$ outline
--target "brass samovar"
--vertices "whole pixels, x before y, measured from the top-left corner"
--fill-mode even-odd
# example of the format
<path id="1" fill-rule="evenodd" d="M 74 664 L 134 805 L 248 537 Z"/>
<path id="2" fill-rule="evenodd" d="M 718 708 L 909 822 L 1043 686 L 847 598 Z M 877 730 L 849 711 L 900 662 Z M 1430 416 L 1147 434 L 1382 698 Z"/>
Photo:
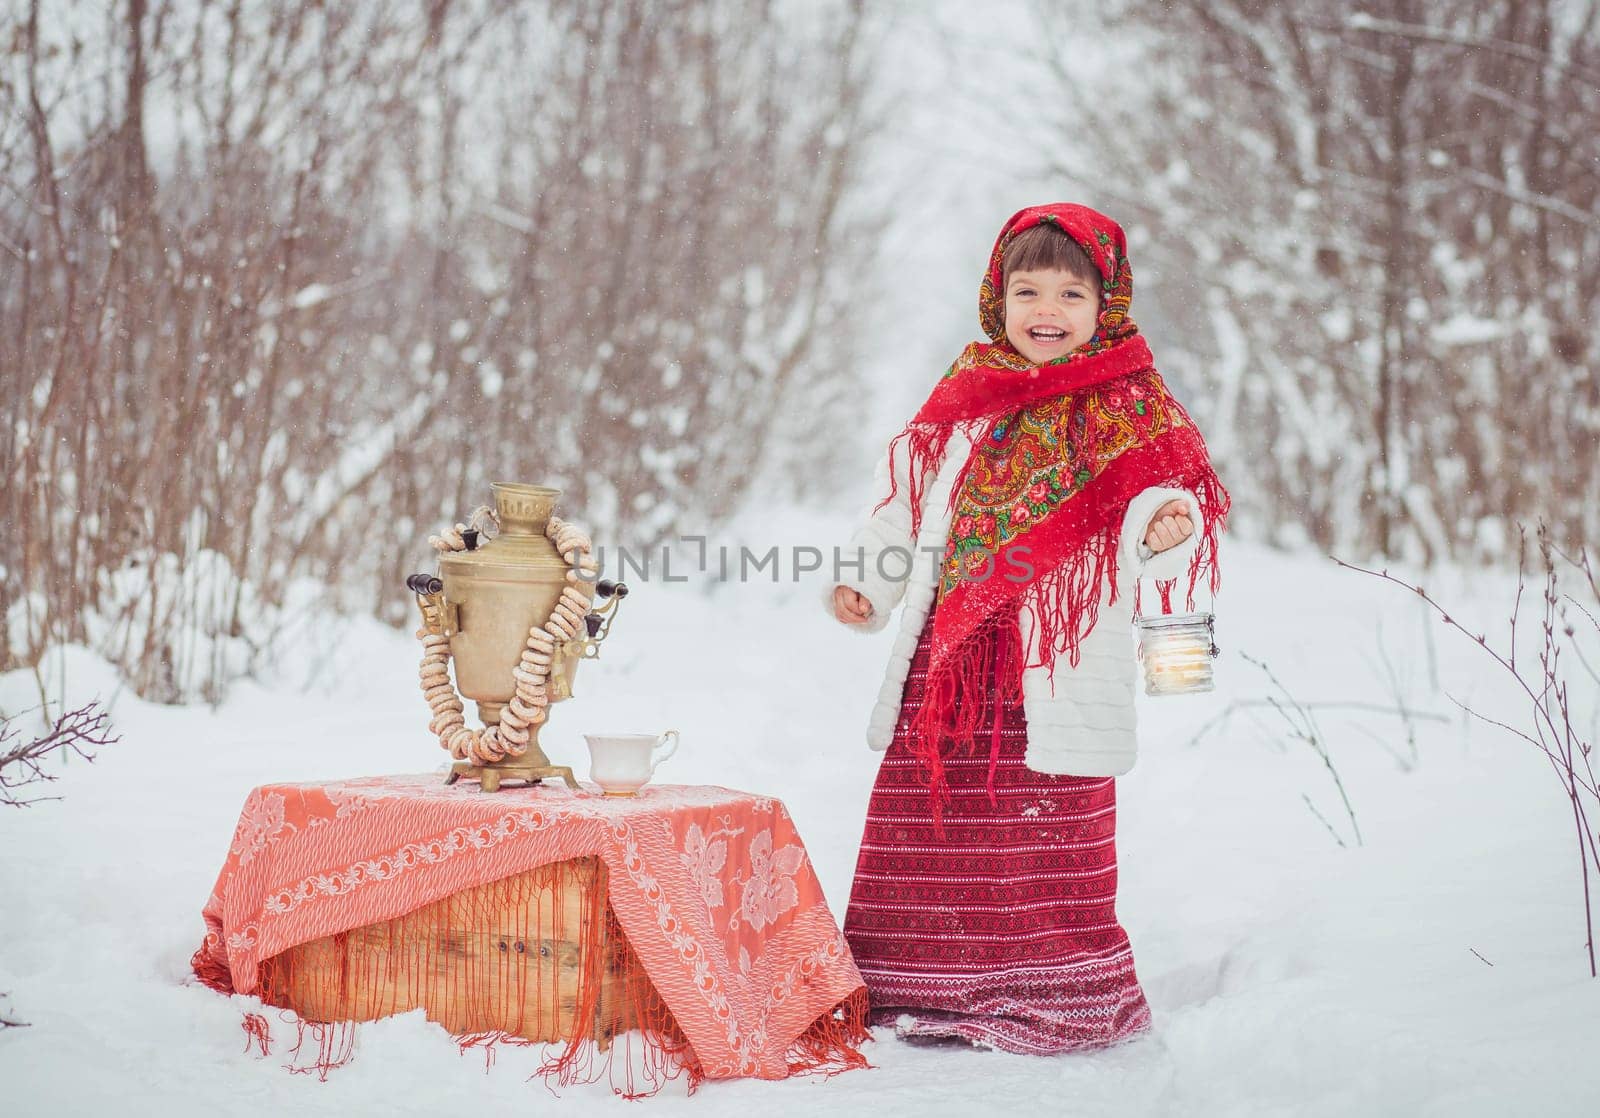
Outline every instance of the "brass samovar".
<path id="1" fill-rule="evenodd" d="M 577 789 L 571 767 L 553 765 L 538 740 L 552 704 L 571 697 L 578 662 L 597 657 L 627 586 L 598 578 L 587 536 L 553 516 L 559 490 L 517 483 L 494 483 L 494 518 L 499 530 L 491 539 L 472 527 L 454 533 L 439 560 L 438 575 L 414 574 L 407 579 L 422 612 L 423 689 L 436 715 L 430 727 L 457 759 L 445 783 L 467 776 L 478 779 L 484 792 L 495 792 L 503 781 L 514 779 L 532 784 L 557 775 Z M 464 726 L 461 697 L 474 700 L 483 730 L 469 730 Z M 446 688 L 445 660 L 454 661 L 454 688 Z"/>

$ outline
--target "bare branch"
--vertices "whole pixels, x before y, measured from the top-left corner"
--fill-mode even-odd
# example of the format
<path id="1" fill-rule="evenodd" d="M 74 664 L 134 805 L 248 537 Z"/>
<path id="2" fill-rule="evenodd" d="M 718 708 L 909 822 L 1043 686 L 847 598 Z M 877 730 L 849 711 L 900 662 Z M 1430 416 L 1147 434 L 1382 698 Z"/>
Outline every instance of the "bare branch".
<path id="1" fill-rule="evenodd" d="M 1491 51 L 1532 63 L 1548 66 L 1558 72 L 1569 72 L 1591 83 L 1591 87 L 1600 91 L 1600 74 L 1543 50 L 1507 40 L 1455 31 L 1451 29 L 1377 18 L 1362 11 L 1347 16 L 1341 27 L 1354 32 L 1368 32 L 1419 41 L 1440 43 Z"/>
<path id="2" fill-rule="evenodd" d="M 46 800 L 60 798 L 20 794 L 22 790 L 41 783 L 57 781 L 58 775 L 45 767 L 46 760 L 53 754 L 64 757 L 74 755 L 92 764 L 98 750 L 119 741 L 120 737 L 109 732 L 109 718 L 96 702 L 92 702 L 74 710 L 67 711 L 58 716 L 44 735 L 25 740 L 9 720 L 0 723 L 0 804 L 22 807 Z"/>

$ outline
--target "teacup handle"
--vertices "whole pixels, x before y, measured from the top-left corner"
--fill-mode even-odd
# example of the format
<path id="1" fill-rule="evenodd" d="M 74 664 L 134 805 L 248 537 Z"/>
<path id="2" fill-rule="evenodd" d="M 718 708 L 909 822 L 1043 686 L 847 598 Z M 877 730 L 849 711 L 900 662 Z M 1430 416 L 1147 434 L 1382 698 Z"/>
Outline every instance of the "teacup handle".
<path id="1" fill-rule="evenodd" d="M 659 749 L 661 745 L 670 739 L 671 744 L 664 754 L 653 758 L 650 771 L 652 775 L 658 765 L 673 755 L 678 747 L 680 738 L 679 732 L 674 729 L 665 732 L 658 738 L 655 749 Z"/>

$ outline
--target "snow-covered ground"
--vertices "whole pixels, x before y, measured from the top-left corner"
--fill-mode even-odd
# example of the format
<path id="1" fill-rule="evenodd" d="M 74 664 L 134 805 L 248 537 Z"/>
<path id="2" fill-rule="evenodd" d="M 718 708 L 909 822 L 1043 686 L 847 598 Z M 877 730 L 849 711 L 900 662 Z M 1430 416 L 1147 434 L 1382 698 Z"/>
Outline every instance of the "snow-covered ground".
<path id="1" fill-rule="evenodd" d="M 687 1099 L 681 1080 L 641 1107 L 711 1116 L 764 1113 L 1310 1115 L 1590 1115 L 1600 1094 L 1600 984 L 1587 976 L 1579 878 L 1570 811 L 1547 762 L 1504 731 L 1465 721 L 1448 696 L 1521 724 L 1523 714 L 1480 653 L 1455 634 L 1437 632 L 1434 668 L 1418 603 L 1402 591 L 1312 557 L 1289 557 L 1237 544 L 1226 550 L 1217 693 L 1141 702 L 1141 763 L 1120 785 L 1121 914 L 1156 1018 L 1153 1033 L 1120 1049 L 1049 1059 L 904 1046 L 882 1031 L 868 1050 L 875 1068 L 825 1079 L 710 1084 Z M 334 623 L 287 662 L 280 679 L 237 686 L 221 709 L 162 708 L 118 694 L 111 709 L 123 739 L 94 765 L 70 764 L 55 788 L 65 799 L 0 815 L 0 1005 L 31 1027 L 0 1032 L 0 1072 L 7 1114 L 468 1113 L 589 1112 L 624 1108 L 605 1084 L 567 1089 L 559 1103 L 528 1078 L 535 1054 L 507 1049 L 490 1071 L 417 1013 L 362 1027 L 356 1059 L 325 1082 L 284 1072 L 286 1026 L 269 1058 L 246 1054 L 240 1014 L 253 1000 L 223 998 L 193 981 L 187 963 L 202 934 L 200 915 L 245 795 L 256 783 L 432 769 L 440 762 L 413 679 L 418 651 L 409 636 L 362 621 Z M 711 782 L 779 795 L 794 813 L 836 915 L 842 915 L 876 759 L 861 732 L 891 636 L 849 634 L 821 614 L 814 585 L 786 581 L 720 585 L 637 583 L 600 662 L 586 665 L 547 733 L 552 753 L 583 768 L 580 730 L 679 727 L 684 747 L 659 775 L 672 782 Z M 1396 689 L 1418 712 L 1413 757 L 1404 720 L 1376 711 L 1318 713 L 1365 842 L 1358 847 L 1326 769 L 1271 708 L 1248 705 L 1192 743 L 1194 733 L 1236 701 L 1262 700 L 1272 686 L 1241 654 L 1266 662 L 1298 700 L 1393 705 Z M 844 519 L 785 512 L 742 522 L 729 545 L 831 544 L 849 527 Z M 1500 627 L 1513 586 L 1503 578 L 1433 576 L 1429 589 Z M 50 662 L 71 699 L 115 694 L 115 679 L 87 654 L 69 650 Z M 37 701 L 31 674 L 0 677 L 0 708 L 12 713 Z"/>

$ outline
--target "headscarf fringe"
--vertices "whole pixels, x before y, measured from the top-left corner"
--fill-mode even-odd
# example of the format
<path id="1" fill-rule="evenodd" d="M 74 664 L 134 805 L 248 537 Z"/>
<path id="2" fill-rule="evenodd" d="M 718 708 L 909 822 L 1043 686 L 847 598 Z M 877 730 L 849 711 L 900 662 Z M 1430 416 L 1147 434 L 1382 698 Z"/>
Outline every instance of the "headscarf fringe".
<path id="1" fill-rule="evenodd" d="M 910 537 L 915 542 L 920 531 L 923 500 L 926 488 L 939 462 L 944 456 L 952 428 L 932 425 L 912 424 L 892 439 L 889 445 L 890 487 L 888 494 L 874 507 L 873 512 L 881 511 L 898 495 L 900 476 L 895 467 L 896 457 L 903 447 L 908 457 L 907 470 L 908 498 L 911 509 Z"/>

